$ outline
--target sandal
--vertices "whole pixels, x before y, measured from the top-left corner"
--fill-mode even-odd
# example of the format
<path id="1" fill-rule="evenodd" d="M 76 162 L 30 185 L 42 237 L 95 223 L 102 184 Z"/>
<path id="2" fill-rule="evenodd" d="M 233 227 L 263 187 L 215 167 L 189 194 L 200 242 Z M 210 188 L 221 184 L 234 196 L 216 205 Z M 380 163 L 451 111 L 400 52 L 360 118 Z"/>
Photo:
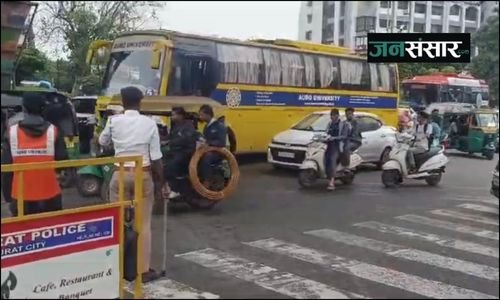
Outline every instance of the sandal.
<path id="1" fill-rule="evenodd" d="M 335 185 L 329 184 L 327 188 L 330 192 L 331 191 L 335 190 Z"/>

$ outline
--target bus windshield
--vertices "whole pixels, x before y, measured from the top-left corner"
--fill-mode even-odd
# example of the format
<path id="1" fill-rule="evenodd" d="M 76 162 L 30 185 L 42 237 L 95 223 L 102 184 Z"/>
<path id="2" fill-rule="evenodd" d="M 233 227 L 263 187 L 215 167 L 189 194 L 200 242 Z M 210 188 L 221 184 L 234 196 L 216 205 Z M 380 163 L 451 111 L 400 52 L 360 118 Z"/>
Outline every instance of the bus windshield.
<path id="1" fill-rule="evenodd" d="M 152 52 L 150 49 L 140 49 L 142 50 L 112 52 L 110 58 L 104 79 L 103 86 L 104 95 L 113 96 L 111 95 L 119 94 L 121 88 L 128 86 L 135 86 L 142 90 L 145 95 L 157 95 L 160 88 L 161 78 L 161 69 L 155 70 L 150 68 L 150 63 Z"/>
<path id="2" fill-rule="evenodd" d="M 311 114 L 298 123 L 294 126 L 293 125 L 292 129 L 304 131 L 326 131 L 326 129 L 330 120 L 330 118 L 329 114 L 325 114 L 313 113 L 315 114 Z"/>

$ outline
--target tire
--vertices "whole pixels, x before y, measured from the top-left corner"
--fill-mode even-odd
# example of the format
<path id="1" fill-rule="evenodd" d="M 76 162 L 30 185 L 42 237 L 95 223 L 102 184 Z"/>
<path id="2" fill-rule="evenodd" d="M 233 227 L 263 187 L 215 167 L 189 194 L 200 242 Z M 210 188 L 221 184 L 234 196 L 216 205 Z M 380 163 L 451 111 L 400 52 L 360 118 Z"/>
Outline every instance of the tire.
<path id="1" fill-rule="evenodd" d="M 189 197 L 185 199 L 187 204 L 193 208 L 195 209 L 204 210 L 209 210 L 213 208 L 217 202 L 202 198 L 193 198 Z"/>
<path id="2" fill-rule="evenodd" d="M 306 188 L 311 188 L 314 184 L 318 178 L 317 173 L 314 169 L 305 169 L 299 171 L 298 180 L 301 187 Z"/>
<path id="3" fill-rule="evenodd" d="M 354 174 L 350 174 L 350 175 L 342 177 L 340 179 L 341 182 L 346 185 L 351 185 L 353 183 L 355 175 Z"/>
<path id="4" fill-rule="evenodd" d="M 64 168 L 66 169 L 61 169 L 58 174 L 58 180 L 61 187 L 62 188 L 68 188 L 72 186 L 73 186 L 76 176 L 76 170 L 73 168 Z"/>
<path id="5" fill-rule="evenodd" d="M 441 180 L 442 176 L 442 173 L 439 173 L 439 174 L 428 177 L 425 178 L 426 183 L 431 186 L 435 186 L 438 185 Z"/>
<path id="6" fill-rule="evenodd" d="M 76 186 L 78 191 L 82 196 L 86 197 L 90 197 L 100 195 L 102 187 L 102 179 L 99 178 L 95 176 L 87 174 L 83 174 L 85 175 L 78 175 L 77 177 L 77 181 Z"/>
<path id="7" fill-rule="evenodd" d="M 389 160 L 389 155 L 391 151 L 391 149 L 390 147 L 386 147 L 382 153 L 380 157 L 380 161 L 377 164 L 378 169 L 382 169 L 383 165 Z"/>
<path id="8" fill-rule="evenodd" d="M 382 182 L 386 188 L 393 188 L 398 186 L 401 181 L 401 175 L 399 171 L 397 170 L 383 170 L 382 172 L 381 179 L 382 177 Z"/>
<path id="9" fill-rule="evenodd" d="M 484 156 L 489 160 L 493 160 L 494 156 L 494 152 L 492 151 L 488 151 L 490 152 L 486 152 Z"/>

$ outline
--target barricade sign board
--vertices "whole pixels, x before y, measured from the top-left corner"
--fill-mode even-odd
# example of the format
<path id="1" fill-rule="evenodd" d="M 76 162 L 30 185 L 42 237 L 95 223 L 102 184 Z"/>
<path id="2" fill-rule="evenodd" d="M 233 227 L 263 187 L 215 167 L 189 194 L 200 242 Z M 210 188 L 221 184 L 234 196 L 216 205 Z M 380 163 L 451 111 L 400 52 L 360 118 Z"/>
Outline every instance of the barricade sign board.
<path id="1" fill-rule="evenodd" d="M 119 298 L 119 283 L 120 279 L 119 264 L 119 208 L 105 208 L 91 211 L 30 219 L 3 224 L 1 230 L 1 293 L 2 299 L 28 299 L 41 298 L 50 299 Z"/>

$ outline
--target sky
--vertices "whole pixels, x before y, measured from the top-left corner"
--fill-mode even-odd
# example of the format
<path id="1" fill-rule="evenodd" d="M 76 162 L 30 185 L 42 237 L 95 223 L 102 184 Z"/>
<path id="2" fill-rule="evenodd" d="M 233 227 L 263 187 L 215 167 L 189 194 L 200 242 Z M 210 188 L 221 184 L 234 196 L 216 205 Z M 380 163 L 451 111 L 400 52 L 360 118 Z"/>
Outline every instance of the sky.
<path id="1" fill-rule="evenodd" d="M 204 35 L 216 35 L 223 37 L 242 39 L 257 38 L 265 38 L 272 39 L 277 38 L 298 39 L 298 25 L 300 1 L 279 2 L 275 1 L 250 1 L 232 2 L 212 1 L 208 2 L 194 1 L 167 1 L 167 7 L 157 12 L 158 20 L 146 23 L 146 28 L 159 28 Z M 60 50 L 56 51 L 53 45 L 42 45 L 45 51 L 56 56 L 65 56 Z"/>

